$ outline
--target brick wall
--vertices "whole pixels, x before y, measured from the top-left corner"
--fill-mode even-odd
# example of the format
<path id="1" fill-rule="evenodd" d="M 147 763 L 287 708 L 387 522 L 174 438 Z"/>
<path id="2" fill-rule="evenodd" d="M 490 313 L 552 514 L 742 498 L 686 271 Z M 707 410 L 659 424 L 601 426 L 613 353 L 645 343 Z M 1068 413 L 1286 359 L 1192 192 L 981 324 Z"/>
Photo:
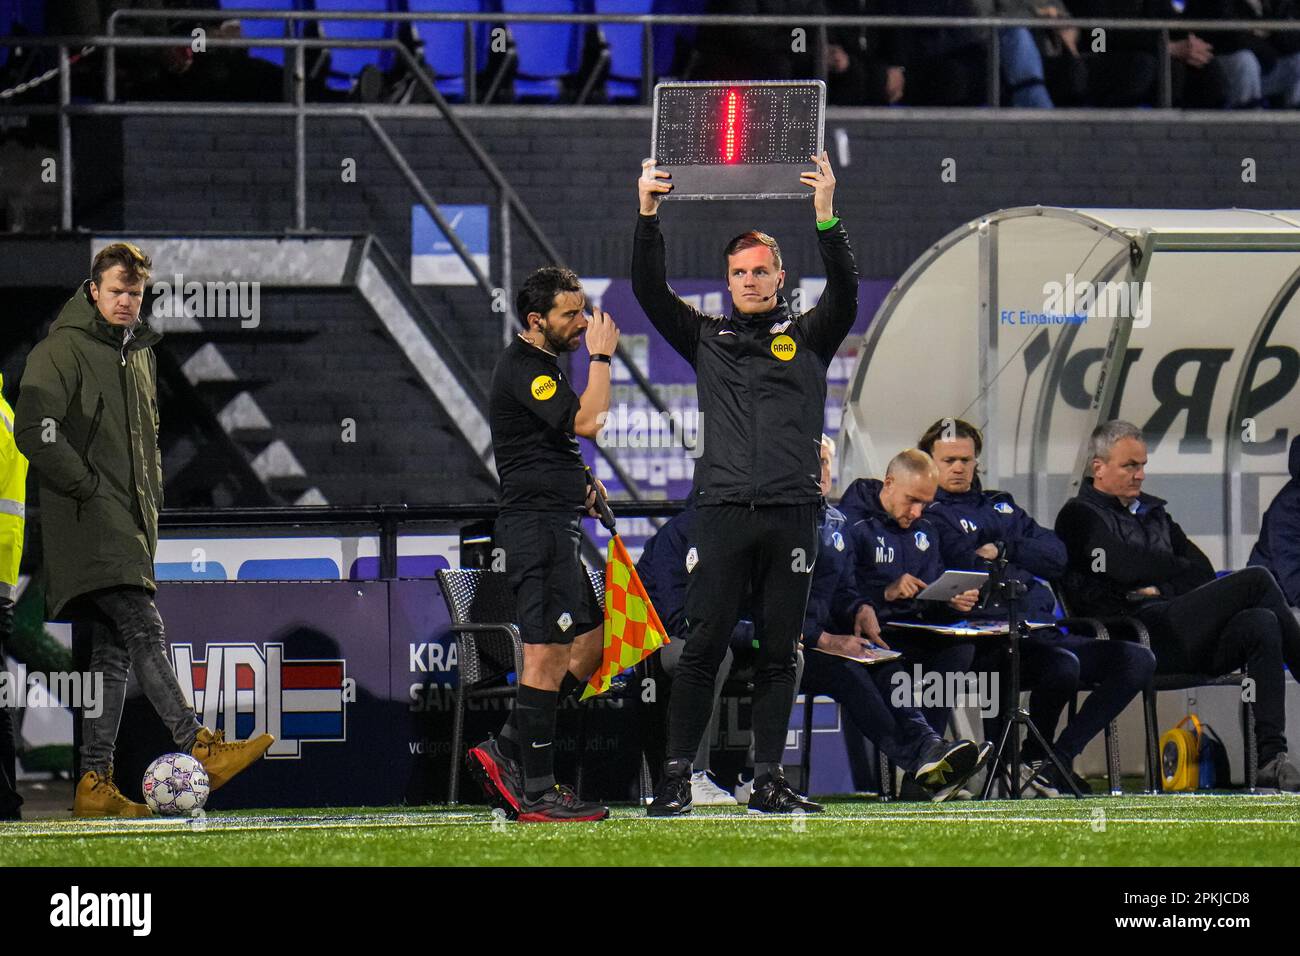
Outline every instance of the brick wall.
<path id="1" fill-rule="evenodd" d="M 866 111 L 831 112 L 826 135 L 834 158 L 837 129 L 847 134 L 850 164 L 839 169 L 839 207 L 849 222 L 866 276 L 895 277 L 930 244 L 955 227 L 987 211 L 1017 205 L 1285 208 L 1300 204 L 1300 167 L 1292 158 L 1300 145 L 1300 125 L 1196 117 L 1140 123 L 1085 114 L 1060 114 L 1067 118 L 1013 122 L 988 111 L 972 111 L 961 121 L 868 118 Z M 468 123 L 571 265 L 587 274 L 625 274 L 635 197 L 633 184 L 649 140 L 649 112 L 634 110 L 478 109 L 468 111 Z M 284 229 L 292 223 L 292 124 L 288 119 L 124 119 L 124 227 L 134 229 Z M 416 197 L 359 120 L 342 118 L 308 120 L 309 227 L 325 230 L 376 231 L 399 262 L 409 254 L 409 207 Z M 807 203 L 683 203 L 667 210 L 672 275 L 709 275 L 723 239 L 756 224 L 786 240 L 792 268 L 809 268 L 813 244 L 792 241 L 810 216 Z M 438 202 L 496 202 L 489 181 L 440 119 L 388 118 L 382 123 Z M 537 253 L 515 227 L 515 261 L 521 271 L 537 263 Z M 342 182 L 340 164 L 346 157 L 357 161 L 357 183 Z M 1242 183 L 1242 160 L 1256 160 L 1257 182 Z M 949 158 L 956 162 L 956 182 L 941 182 L 942 163 Z"/>

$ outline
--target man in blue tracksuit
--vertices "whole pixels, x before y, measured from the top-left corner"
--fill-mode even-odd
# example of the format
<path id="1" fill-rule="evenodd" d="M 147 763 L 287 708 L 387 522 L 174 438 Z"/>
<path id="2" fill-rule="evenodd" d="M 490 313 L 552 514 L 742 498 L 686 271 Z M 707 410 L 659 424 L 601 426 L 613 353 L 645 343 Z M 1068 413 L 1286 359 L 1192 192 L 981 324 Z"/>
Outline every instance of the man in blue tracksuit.
<path id="1" fill-rule="evenodd" d="M 903 667 L 894 661 L 866 665 L 850 658 L 872 655 L 873 648 L 885 646 L 873 607 L 857 595 L 855 554 L 851 530 L 843 513 L 829 506 L 819 527 L 820 541 L 801 638 L 805 652 L 802 693 L 828 696 L 840 703 L 859 732 L 919 782 L 939 802 L 954 794 L 967 779 L 981 769 L 988 753 L 969 740 L 945 741 L 914 707 L 891 707 L 886 701 Z M 830 495 L 834 442 L 824 435 L 821 454 L 823 494 Z"/>
<path id="2" fill-rule="evenodd" d="M 839 507 L 851 524 L 850 538 L 855 554 L 855 587 L 857 597 L 872 606 L 890 647 L 921 663 L 927 673 L 944 675 L 944 684 L 951 686 L 947 675 L 969 675 L 976 647 L 969 641 L 955 640 L 915 629 L 890 628 L 892 621 L 951 623 L 968 614 L 978 599 L 978 590 L 967 591 L 946 604 L 917 600 L 915 596 L 944 572 L 937 531 L 920 513 L 934 497 L 938 478 L 929 455 L 909 448 L 890 461 L 884 480 L 858 479 L 848 487 Z M 934 731 L 942 735 L 947 727 L 952 700 L 919 708 Z"/>
<path id="3" fill-rule="evenodd" d="M 1259 537 L 1248 559 L 1248 566 L 1259 566 L 1270 570 L 1292 608 L 1300 606 L 1300 434 L 1290 443 L 1288 464 L 1290 479 L 1277 493 L 1263 516 Z"/>
<path id="4" fill-rule="evenodd" d="M 1000 547 L 1007 560 L 1006 576 L 1026 584 L 1027 590 L 1017 609 L 1027 621 L 1052 620 L 1056 600 L 1041 579 L 1059 580 L 1068 566 L 1066 547 L 1053 531 L 1040 527 L 1006 492 L 982 490 L 976 461 L 982 449 L 982 435 L 977 427 L 960 419 L 946 418 L 935 422 L 921 438 L 917 446 L 932 455 L 939 470 L 939 486 L 934 503 L 925 512 L 937 529 L 946 568 L 993 571 Z M 1108 725 L 1150 681 L 1155 667 L 1154 654 L 1137 643 L 1102 640 L 1047 628 L 1033 630 L 1022 646 L 1022 686 L 1031 690 L 1030 717 L 1045 740 L 1052 742 L 1063 711 L 1081 686 L 1095 688 L 1053 744 L 1067 767 L 1093 737 Z M 1021 751 L 1032 789 L 1041 795 L 1054 796 L 1064 782 L 1057 780 L 1037 740 L 1026 735 Z M 1008 680 L 1005 646 L 1000 642 L 982 645 L 974 663 L 977 670 L 1003 670 L 1002 687 Z M 1006 618 L 1007 610 L 992 594 L 970 616 L 977 618 Z M 1000 722 L 986 731 L 991 735 L 1001 733 Z"/>

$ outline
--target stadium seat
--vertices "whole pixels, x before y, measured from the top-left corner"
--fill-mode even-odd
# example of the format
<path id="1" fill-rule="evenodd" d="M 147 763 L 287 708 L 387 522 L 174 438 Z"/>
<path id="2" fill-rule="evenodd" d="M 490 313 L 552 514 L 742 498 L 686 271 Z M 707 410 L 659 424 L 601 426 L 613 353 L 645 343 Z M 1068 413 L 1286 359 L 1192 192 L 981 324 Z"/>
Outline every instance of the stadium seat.
<path id="1" fill-rule="evenodd" d="M 694 49 L 698 28 L 692 25 L 657 26 L 654 36 L 655 75 L 689 79 L 693 67 Z M 653 0 L 653 12 L 657 14 L 704 14 L 710 11 L 707 0 Z"/>
<path id="2" fill-rule="evenodd" d="M 1156 674 L 1152 686 L 1143 692 L 1143 704 L 1145 739 L 1145 790 L 1149 793 L 1162 793 L 1158 740 L 1160 732 L 1156 706 L 1156 695 L 1163 690 L 1184 690 L 1197 687 L 1240 685 L 1245 676 L 1239 673 L 1226 675 L 1178 674 Z M 1243 721 L 1246 765 L 1245 782 L 1249 791 L 1255 791 L 1258 766 L 1254 707 L 1252 702 L 1243 702 Z M 1109 630 L 1117 630 L 1127 632 L 1144 647 L 1151 648 L 1150 632 L 1138 617 L 1097 618 L 1097 623 Z M 1110 752 L 1113 737 L 1116 755 L 1118 750 L 1116 723 L 1112 723 L 1107 733 L 1108 763 L 1111 769 L 1112 793 L 1117 792 L 1118 758 Z M 1061 588 L 1053 587 L 1059 603 L 1068 616 L 1068 611 Z M 1061 623 L 1074 627 L 1075 622 L 1091 620 L 1066 617 Z"/>
<path id="3" fill-rule="evenodd" d="M 417 24 L 415 31 L 422 43 L 424 62 L 433 70 L 436 86 L 443 95 L 452 99 L 462 99 L 465 95 L 464 58 L 465 29 L 463 23 L 423 22 Z M 406 0 L 405 9 L 410 12 L 451 13 L 455 12 L 472 13 L 489 12 L 489 4 L 484 0 Z M 478 24 L 474 30 L 477 70 L 482 71 L 486 65 L 487 45 L 487 31 L 484 24 Z"/>
<path id="4" fill-rule="evenodd" d="M 582 28 L 579 24 L 509 23 L 508 27 L 514 44 L 517 57 L 517 70 L 514 86 L 516 100 L 555 102 L 561 98 L 564 80 L 577 74 L 580 66 Z M 568 14 L 581 12 L 581 4 L 575 0 L 503 0 L 501 7 L 503 13 L 545 13 Z"/>
<path id="5" fill-rule="evenodd" d="M 631 24 L 602 24 L 600 30 L 609 48 L 610 56 L 610 70 L 606 85 L 607 98 L 612 101 L 639 101 L 641 94 L 641 82 L 643 67 L 643 27 Z M 635 15 L 652 13 L 654 0 L 594 0 L 593 12 L 600 14 L 614 14 Z"/>
<path id="6" fill-rule="evenodd" d="M 451 619 L 458 652 L 458 676 L 453 692 L 453 715 L 448 804 L 457 804 L 461 762 L 465 759 L 464 724 L 467 703 L 469 699 L 512 698 L 516 692 L 515 685 L 495 683 L 509 673 L 523 674 L 523 650 L 519 629 L 515 622 L 515 597 L 504 573 L 475 569 L 441 569 L 437 576 Z"/>
<path id="7" fill-rule="evenodd" d="M 279 38 L 287 36 L 301 36 L 301 25 L 293 22 L 271 19 L 246 19 L 241 21 L 242 35 L 247 38 Z M 292 11 L 305 9 L 299 0 L 220 0 L 221 9 L 237 10 Z M 261 47 L 248 50 L 250 55 L 273 63 L 278 66 L 283 66 L 285 61 L 285 48 Z"/>
<path id="8" fill-rule="evenodd" d="M 346 48 L 330 50 L 330 70 L 327 82 L 329 88 L 345 92 L 351 90 L 357 77 L 366 66 L 372 66 L 386 73 L 393 67 L 394 51 L 382 49 Z M 389 40 L 395 36 L 393 21 L 325 20 L 318 22 L 317 28 L 320 36 L 333 39 L 362 40 Z M 335 11 L 389 13 L 398 11 L 396 0 L 314 0 L 313 9 L 320 11 Z"/>

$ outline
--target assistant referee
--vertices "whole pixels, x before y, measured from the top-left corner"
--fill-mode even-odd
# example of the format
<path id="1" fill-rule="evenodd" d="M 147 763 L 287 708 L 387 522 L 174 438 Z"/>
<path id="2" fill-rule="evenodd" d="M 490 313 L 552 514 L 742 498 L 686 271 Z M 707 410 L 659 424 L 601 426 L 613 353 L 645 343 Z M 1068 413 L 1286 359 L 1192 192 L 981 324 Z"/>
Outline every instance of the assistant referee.
<path id="1" fill-rule="evenodd" d="M 691 761 L 711 716 L 714 679 L 745 595 L 750 590 L 758 651 L 752 709 L 756 775 L 748 810 L 767 813 L 814 812 L 822 808 L 794 791 L 785 781 L 781 766 L 794 690 L 796 653 L 818 546 L 818 525 L 823 506 L 819 461 L 826 394 L 826 371 L 857 315 L 858 275 L 845 228 L 832 210 L 835 179 L 825 152 L 799 180 L 813 190 L 818 244 L 828 282 L 816 308 L 796 314 L 781 293 L 785 278 L 779 246 L 773 238 L 755 230 L 736 237 L 724 249 L 726 277 L 734 305 L 729 316 L 706 315 L 681 300 L 668 285 L 658 207 L 672 187 L 668 172 L 639 179 L 640 214 L 636 228 L 631 269 L 634 295 L 658 332 L 696 370 L 703 452 L 696 465 L 693 499 L 698 511 L 690 542 L 695 561 L 688 580 L 686 614 L 689 637 L 677 666 L 670 700 L 666 771 L 647 813 L 652 816 L 673 816 L 691 811 Z"/>
<path id="2" fill-rule="evenodd" d="M 604 611 L 598 604 L 580 556 L 582 514 L 593 513 L 595 499 L 575 436 L 596 438 L 609 408 L 611 359 L 620 335 L 611 318 L 596 307 L 585 314 L 585 296 L 577 275 L 567 269 L 546 266 L 531 273 L 517 295 L 517 313 L 525 328 L 502 354 L 492 377 L 489 415 L 495 460 L 501 483 L 500 513 L 496 523 L 496 545 L 503 549 L 507 578 L 516 598 L 524 657 L 515 706 L 500 735 L 470 750 L 467 764 L 490 798 L 510 817 L 529 822 L 591 821 L 607 818 L 608 808 L 579 800 L 571 788 L 555 783 L 553 754 L 557 704 L 564 696 L 578 692 L 601 661 Z M 585 335 L 590 364 L 586 389 L 578 397 L 558 362 L 559 354 L 578 350 Z"/>

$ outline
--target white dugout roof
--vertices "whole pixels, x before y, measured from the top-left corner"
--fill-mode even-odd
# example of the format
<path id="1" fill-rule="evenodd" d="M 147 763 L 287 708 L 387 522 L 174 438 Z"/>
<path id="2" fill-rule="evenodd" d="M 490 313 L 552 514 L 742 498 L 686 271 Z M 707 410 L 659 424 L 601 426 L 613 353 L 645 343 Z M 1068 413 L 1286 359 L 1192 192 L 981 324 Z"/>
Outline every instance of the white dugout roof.
<path id="1" fill-rule="evenodd" d="M 985 487 L 1011 491 L 1039 522 L 1049 527 L 1083 471 L 1087 437 L 1097 422 L 1116 416 L 1143 427 L 1150 447 L 1146 490 L 1169 500 L 1172 514 L 1219 567 L 1242 568 L 1258 532 L 1259 516 L 1287 476 L 1287 449 L 1300 421 L 1300 306 L 1294 296 L 1300 280 L 1300 211 L 1023 208 L 1003 209 L 953 230 L 918 259 L 891 290 L 871 323 L 845 398 L 839 487 L 855 476 L 880 476 L 893 453 L 913 445 L 927 425 L 946 416 L 965 418 L 983 428 L 986 442 L 980 465 Z"/>

